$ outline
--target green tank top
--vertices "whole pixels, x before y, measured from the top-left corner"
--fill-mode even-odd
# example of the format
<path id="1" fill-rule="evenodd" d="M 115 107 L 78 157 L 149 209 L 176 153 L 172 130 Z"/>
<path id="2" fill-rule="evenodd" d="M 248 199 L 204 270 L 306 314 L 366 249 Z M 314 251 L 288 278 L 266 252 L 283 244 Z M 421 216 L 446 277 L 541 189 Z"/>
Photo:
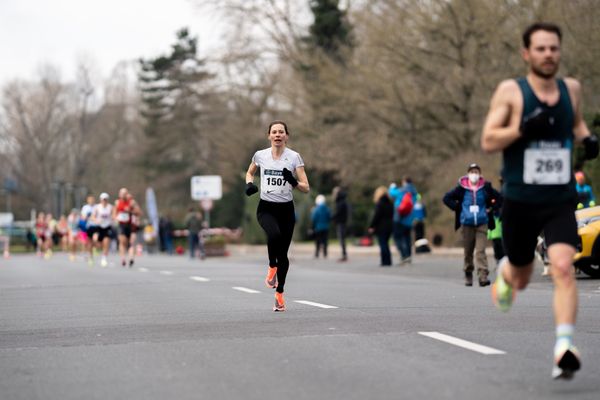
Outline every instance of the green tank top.
<path id="1" fill-rule="evenodd" d="M 576 194 L 574 176 L 572 170 L 572 161 L 574 114 L 572 105 L 566 85 L 562 79 L 556 80 L 560 93 L 559 101 L 554 106 L 549 106 L 539 100 L 525 78 L 518 78 L 517 82 L 523 96 L 523 111 L 521 119 L 540 108 L 547 110 L 554 119 L 553 131 L 547 132 L 543 140 L 527 140 L 521 137 L 504 150 L 502 175 L 504 181 L 503 194 L 506 198 L 516 201 L 528 203 L 560 203 L 576 201 Z"/>

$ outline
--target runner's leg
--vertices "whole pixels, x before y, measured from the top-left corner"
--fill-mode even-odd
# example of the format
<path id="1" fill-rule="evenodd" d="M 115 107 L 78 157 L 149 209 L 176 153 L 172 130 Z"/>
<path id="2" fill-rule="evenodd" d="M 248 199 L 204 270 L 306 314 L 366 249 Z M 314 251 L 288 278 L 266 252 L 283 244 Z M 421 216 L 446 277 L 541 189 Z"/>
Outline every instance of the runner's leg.
<path id="1" fill-rule="evenodd" d="M 280 245 L 277 250 L 278 268 L 277 272 L 278 284 L 276 291 L 279 293 L 283 293 L 287 274 L 289 269 L 288 251 L 290 246 L 293 234 L 295 222 L 295 215 L 293 205 L 292 203 L 286 203 L 282 211 L 278 217 L 279 227 L 281 234 L 281 238 Z"/>

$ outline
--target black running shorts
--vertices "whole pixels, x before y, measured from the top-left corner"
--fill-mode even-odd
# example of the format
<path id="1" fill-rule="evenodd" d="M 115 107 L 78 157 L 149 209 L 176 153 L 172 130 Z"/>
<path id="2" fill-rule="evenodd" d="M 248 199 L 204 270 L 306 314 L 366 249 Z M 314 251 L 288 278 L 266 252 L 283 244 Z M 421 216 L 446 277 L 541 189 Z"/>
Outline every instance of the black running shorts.
<path id="1" fill-rule="evenodd" d="M 132 229 L 131 224 L 127 223 L 120 223 L 119 226 L 119 235 L 123 235 L 124 236 L 129 240 L 132 232 Z"/>
<path id="2" fill-rule="evenodd" d="M 101 228 L 103 227 L 98 227 L 96 231 L 98 234 L 98 241 L 101 242 L 106 238 L 112 239 L 113 235 L 112 229 L 111 227 Z"/>
<path id="3" fill-rule="evenodd" d="M 543 230 L 547 246 L 558 243 L 563 243 L 576 247 L 579 242 L 575 212 L 575 203 L 543 204 L 534 204 L 518 202 L 508 199 L 504 199 L 502 211 L 502 223 L 504 247 L 509 260 L 514 266 L 528 266 L 533 260 L 538 236 Z"/>
<path id="4" fill-rule="evenodd" d="M 96 225 L 92 226 L 89 226 L 85 229 L 89 239 L 90 237 L 90 240 L 97 231 L 98 229 L 98 226 L 94 226 Z"/>

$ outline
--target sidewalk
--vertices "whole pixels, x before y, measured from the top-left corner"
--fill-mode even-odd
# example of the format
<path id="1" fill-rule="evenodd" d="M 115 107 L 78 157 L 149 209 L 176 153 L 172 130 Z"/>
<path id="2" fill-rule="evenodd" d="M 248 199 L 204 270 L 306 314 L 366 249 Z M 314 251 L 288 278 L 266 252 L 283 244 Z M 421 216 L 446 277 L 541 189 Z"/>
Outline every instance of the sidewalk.
<path id="1" fill-rule="evenodd" d="M 242 255 L 265 251 L 266 245 L 232 244 L 227 244 L 227 250 L 233 255 Z M 361 256 L 379 256 L 379 248 L 377 245 L 369 246 L 356 246 L 352 244 L 347 244 L 347 249 L 348 257 Z M 421 253 L 417 256 L 450 256 L 463 257 L 463 248 L 457 247 L 433 247 L 431 253 Z M 293 242 L 290 248 L 289 254 L 312 255 L 315 250 L 315 246 L 313 242 Z M 332 245 L 328 246 L 329 257 L 338 259 L 341 255 L 341 248 L 336 242 Z M 493 249 L 490 247 L 486 247 L 486 254 L 493 257 Z M 397 250 L 392 244 L 391 249 L 393 253 Z"/>

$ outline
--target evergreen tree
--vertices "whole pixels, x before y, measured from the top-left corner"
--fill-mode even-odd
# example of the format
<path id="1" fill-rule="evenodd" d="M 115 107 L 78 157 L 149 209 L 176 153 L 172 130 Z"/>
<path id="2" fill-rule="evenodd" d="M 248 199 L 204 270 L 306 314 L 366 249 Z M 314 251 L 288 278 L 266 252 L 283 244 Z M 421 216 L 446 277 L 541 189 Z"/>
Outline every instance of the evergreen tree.
<path id="1" fill-rule="evenodd" d="M 168 202 L 174 203 L 188 198 L 189 177 L 201 173 L 205 166 L 215 161 L 216 153 L 211 148 L 211 134 L 205 123 L 218 97 L 207 86 L 213 76 L 206 69 L 204 60 L 197 56 L 197 38 L 192 36 L 186 27 L 176 32 L 176 40 L 168 54 L 153 58 L 140 60 L 139 78 L 142 104 L 141 113 L 145 123 L 144 127 L 147 143 L 141 163 L 146 171 L 146 179 L 156 187 L 172 194 Z"/>
<path id="2" fill-rule="evenodd" d="M 306 40 L 310 48 L 315 49 L 321 49 L 326 55 L 339 62 L 343 62 L 343 49 L 352 47 L 351 29 L 344 12 L 339 7 L 339 0 L 311 0 L 309 5 L 314 16 L 314 22 L 309 28 L 309 35 Z"/>

